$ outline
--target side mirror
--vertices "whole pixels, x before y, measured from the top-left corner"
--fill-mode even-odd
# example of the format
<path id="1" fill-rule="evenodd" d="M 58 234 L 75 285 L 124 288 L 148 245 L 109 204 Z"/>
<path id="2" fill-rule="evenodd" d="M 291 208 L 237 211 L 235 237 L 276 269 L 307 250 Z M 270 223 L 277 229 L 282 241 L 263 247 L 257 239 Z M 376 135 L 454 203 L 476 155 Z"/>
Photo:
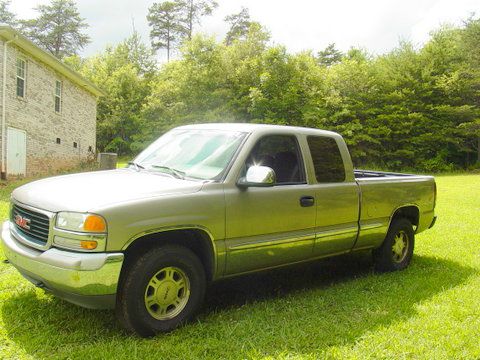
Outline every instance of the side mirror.
<path id="1" fill-rule="evenodd" d="M 255 165 L 248 168 L 246 176 L 239 179 L 237 185 L 243 187 L 267 187 L 275 185 L 276 181 L 276 176 L 274 171 L 272 168 L 264 166 L 257 166 Z"/>

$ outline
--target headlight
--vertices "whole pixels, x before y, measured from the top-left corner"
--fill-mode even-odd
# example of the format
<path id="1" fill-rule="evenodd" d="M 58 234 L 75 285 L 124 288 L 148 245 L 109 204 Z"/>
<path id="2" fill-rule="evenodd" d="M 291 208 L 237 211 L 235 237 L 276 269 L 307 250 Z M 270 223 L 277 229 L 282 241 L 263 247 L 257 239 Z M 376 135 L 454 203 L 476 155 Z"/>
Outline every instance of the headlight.
<path id="1" fill-rule="evenodd" d="M 91 251 L 96 252 L 105 251 L 106 247 L 107 231 L 107 227 L 105 219 L 99 215 L 86 213 L 68 212 L 60 212 L 57 214 L 54 232 L 53 243 L 57 247 L 79 251 Z"/>
<path id="2" fill-rule="evenodd" d="M 85 213 L 67 212 L 58 212 L 56 220 L 56 227 L 59 229 L 74 231 L 79 232 L 84 232 L 105 233 L 107 229 L 106 222 L 104 218 L 98 215 Z"/>

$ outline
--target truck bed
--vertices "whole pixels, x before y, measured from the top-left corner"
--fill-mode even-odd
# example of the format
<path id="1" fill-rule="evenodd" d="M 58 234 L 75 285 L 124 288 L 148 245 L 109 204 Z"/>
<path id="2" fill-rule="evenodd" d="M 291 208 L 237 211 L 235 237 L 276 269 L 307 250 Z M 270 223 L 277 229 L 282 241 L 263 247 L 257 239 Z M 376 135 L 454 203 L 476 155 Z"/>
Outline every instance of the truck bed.
<path id="1" fill-rule="evenodd" d="M 361 209 L 359 222 L 360 228 L 360 235 L 356 244 L 355 248 L 361 248 L 372 242 L 372 238 L 380 244 L 383 240 L 388 229 L 390 221 L 394 211 L 399 208 L 409 206 L 414 215 L 420 219 L 415 229 L 417 233 L 426 230 L 430 225 L 434 216 L 435 192 L 435 182 L 432 176 L 364 170 L 357 170 L 354 170 L 355 179 L 360 189 L 361 195 L 360 199 L 361 203 Z"/>
<path id="2" fill-rule="evenodd" d="M 369 178 L 377 178 L 394 177 L 398 177 L 419 176 L 417 175 L 401 173 L 388 172 L 376 171 L 369 170 L 355 169 L 354 171 L 354 175 L 356 179 Z"/>

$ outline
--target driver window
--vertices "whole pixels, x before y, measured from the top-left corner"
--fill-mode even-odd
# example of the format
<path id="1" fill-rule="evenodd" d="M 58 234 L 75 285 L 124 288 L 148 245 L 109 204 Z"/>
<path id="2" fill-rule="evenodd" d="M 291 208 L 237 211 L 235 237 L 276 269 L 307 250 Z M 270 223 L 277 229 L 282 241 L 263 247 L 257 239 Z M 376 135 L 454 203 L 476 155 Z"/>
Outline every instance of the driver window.
<path id="1" fill-rule="evenodd" d="M 271 135 L 260 139 L 255 146 L 247 159 L 245 166 L 245 172 L 249 167 L 254 165 L 261 166 L 266 166 L 272 168 L 275 172 L 278 185 L 305 183 L 305 178 L 303 165 L 297 140 L 294 136 L 282 135 Z"/>

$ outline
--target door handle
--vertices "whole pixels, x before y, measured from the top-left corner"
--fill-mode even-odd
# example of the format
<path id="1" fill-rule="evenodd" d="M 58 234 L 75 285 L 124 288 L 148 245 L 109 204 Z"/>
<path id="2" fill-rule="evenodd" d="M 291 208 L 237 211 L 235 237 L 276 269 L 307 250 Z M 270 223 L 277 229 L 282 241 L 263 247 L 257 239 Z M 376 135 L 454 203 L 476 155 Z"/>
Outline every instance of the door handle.
<path id="1" fill-rule="evenodd" d="M 301 207 L 309 207 L 314 205 L 314 202 L 315 200 L 313 196 L 302 196 L 300 199 L 300 203 Z"/>

